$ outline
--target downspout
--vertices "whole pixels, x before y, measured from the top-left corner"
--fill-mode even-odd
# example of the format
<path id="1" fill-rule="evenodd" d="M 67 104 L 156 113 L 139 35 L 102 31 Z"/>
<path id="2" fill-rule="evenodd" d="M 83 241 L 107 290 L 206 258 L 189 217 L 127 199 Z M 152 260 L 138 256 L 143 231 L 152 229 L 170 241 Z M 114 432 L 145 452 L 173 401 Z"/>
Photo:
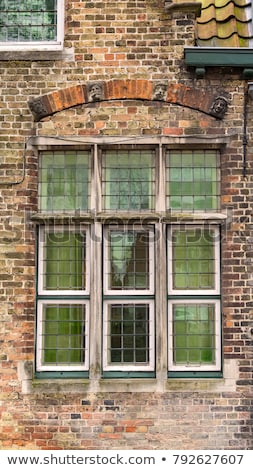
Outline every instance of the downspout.
<path id="1" fill-rule="evenodd" d="M 243 177 L 246 178 L 247 174 L 247 146 L 248 142 L 247 135 L 247 113 L 248 95 L 248 91 L 249 90 L 245 89 L 244 96 L 244 100 L 243 119 Z"/>

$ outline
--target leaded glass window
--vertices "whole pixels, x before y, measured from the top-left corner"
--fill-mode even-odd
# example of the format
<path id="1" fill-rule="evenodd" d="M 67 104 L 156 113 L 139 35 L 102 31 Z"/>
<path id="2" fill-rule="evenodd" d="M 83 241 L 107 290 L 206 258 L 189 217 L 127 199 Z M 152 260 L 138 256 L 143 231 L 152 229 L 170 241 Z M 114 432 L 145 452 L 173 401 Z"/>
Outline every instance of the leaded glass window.
<path id="1" fill-rule="evenodd" d="M 52 370 L 67 370 L 70 368 L 76 370 L 82 370 L 88 367 L 88 358 L 89 354 L 88 347 L 88 336 L 89 314 L 88 302 L 80 301 L 45 300 L 39 302 L 38 307 L 40 314 L 40 321 L 38 325 L 38 348 L 40 352 L 40 357 L 39 370 L 49 371 Z"/>
<path id="2" fill-rule="evenodd" d="M 175 371 L 179 370 L 192 371 L 199 367 L 203 370 L 218 370 L 220 366 L 220 276 L 219 254 L 220 238 L 219 229 L 215 226 L 203 226 L 185 225 L 171 228 L 168 232 L 168 324 L 169 335 L 168 339 L 169 347 L 168 359 L 169 365 L 169 370 Z"/>
<path id="3" fill-rule="evenodd" d="M 179 370 L 191 371 L 200 368 L 203 370 L 219 370 L 220 366 L 220 321 L 219 300 L 192 300 L 174 300 L 169 303 L 169 355 L 168 359 L 169 363 L 169 369 L 174 371 Z"/>
<path id="4" fill-rule="evenodd" d="M 53 370 L 68 370 L 72 368 L 79 370 L 87 369 L 88 365 L 89 301 L 89 251 L 88 232 L 87 228 L 76 228 L 60 226 L 49 226 L 40 229 L 39 246 L 39 266 L 38 289 L 39 298 L 38 305 L 39 318 L 38 327 L 38 370 L 46 371 Z"/>
<path id="5" fill-rule="evenodd" d="M 154 209 L 155 183 L 155 151 L 149 150 L 123 150 L 108 150 L 102 152 L 102 173 L 103 207 L 106 210 L 125 210 L 129 211 L 134 210 L 150 210 Z"/>
<path id="6" fill-rule="evenodd" d="M 39 152 L 39 223 L 37 303 L 38 318 L 37 339 L 38 346 L 37 367 L 38 372 L 81 372 L 96 374 L 99 354 L 102 377 L 154 377 L 161 357 L 168 353 L 168 374 L 213 373 L 221 369 L 220 278 L 220 215 L 216 214 L 219 210 L 220 187 L 219 172 L 219 152 L 211 149 L 171 149 L 162 145 L 100 145 L 97 141 L 95 145 L 88 143 L 81 147 L 79 143 L 73 149 L 65 142 L 63 148 L 50 146 Z M 93 362 L 89 363 L 91 350 Z M 156 350 L 160 356 L 156 362 Z"/>
<path id="7" fill-rule="evenodd" d="M 90 181 L 90 152 L 85 150 L 79 151 L 75 150 L 55 151 L 42 152 L 40 160 L 40 206 L 42 211 L 63 212 L 83 210 L 89 210 Z"/>
<path id="8" fill-rule="evenodd" d="M 23 45 L 23 50 L 30 50 L 34 45 L 34 50 L 39 49 L 51 50 L 61 49 L 63 46 L 63 30 L 64 8 L 64 0 L 23 0 L 19 1 L 11 0 L 0 0 L 0 47 L 4 50 L 8 50 L 8 46 L 14 50 L 21 50 L 18 45 Z"/>
<path id="9" fill-rule="evenodd" d="M 175 211 L 219 211 L 220 180 L 219 171 L 219 155 L 217 151 L 200 149 L 202 150 L 169 150 L 166 154 L 166 208 Z"/>
<path id="10" fill-rule="evenodd" d="M 104 315 L 104 370 L 151 370 L 154 366 L 154 305 L 152 295 L 154 291 L 154 233 L 153 228 L 124 227 L 120 229 L 109 227 L 105 230 L 104 239 L 104 292 L 105 296 Z M 127 296 L 128 300 L 123 300 L 122 296 Z"/>

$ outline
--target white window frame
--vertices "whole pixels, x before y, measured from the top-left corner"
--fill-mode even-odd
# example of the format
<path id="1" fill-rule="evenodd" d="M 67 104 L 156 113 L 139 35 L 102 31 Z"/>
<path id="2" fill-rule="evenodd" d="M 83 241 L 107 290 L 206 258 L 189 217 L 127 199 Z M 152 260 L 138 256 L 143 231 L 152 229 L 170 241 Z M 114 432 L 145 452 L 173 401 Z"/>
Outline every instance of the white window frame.
<path id="1" fill-rule="evenodd" d="M 38 266 L 38 295 L 53 296 L 62 296 L 64 295 L 69 297 L 79 295 L 89 295 L 90 289 L 90 237 L 88 227 L 81 226 L 58 225 L 49 225 L 45 227 L 40 227 L 39 232 L 39 243 Z M 70 290 L 72 289 L 64 290 L 50 290 L 44 289 L 43 283 L 44 275 L 44 260 L 46 259 L 45 254 L 45 247 L 44 238 L 45 234 L 52 232 L 53 233 L 63 233 L 66 232 L 74 232 L 76 233 L 85 232 L 86 234 L 86 289 L 78 290 Z"/>
<path id="2" fill-rule="evenodd" d="M 154 371 L 155 365 L 155 346 L 154 323 L 154 300 L 148 299 L 126 299 L 128 300 L 120 298 L 112 300 L 104 300 L 103 319 L 103 369 L 105 372 L 110 371 L 116 371 L 118 372 L 123 371 L 127 372 L 142 371 L 142 372 L 149 371 Z M 145 304 L 149 305 L 149 346 L 150 360 L 148 364 L 119 363 L 113 364 L 108 361 L 110 342 L 109 326 L 108 317 L 108 306 L 112 305 L 115 304 L 122 304 L 120 305 L 128 304 Z"/>
<path id="3" fill-rule="evenodd" d="M 104 227 L 104 260 L 103 267 L 104 289 L 104 295 L 113 295 L 118 297 L 127 296 L 138 296 L 140 295 L 149 296 L 154 294 L 154 289 L 155 281 L 154 277 L 155 261 L 154 239 L 155 235 L 153 226 L 151 229 L 150 225 L 145 228 L 135 225 L 133 227 L 124 225 L 118 225 L 117 227 L 107 226 Z M 113 231 L 118 232 L 122 232 L 126 233 L 130 231 L 142 232 L 146 234 L 148 232 L 151 238 L 153 234 L 153 240 L 149 241 L 149 265 L 150 269 L 149 280 L 149 289 L 124 289 L 120 290 L 116 289 L 110 289 L 108 285 L 108 275 L 110 262 L 109 257 L 109 245 L 108 234 Z"/>
<path id="4" fill-rule="evenodd" d="M 186 223 L 183 225 L 175 224 L 168 228 L 168 257 L 167 261 L 168 265 L 168 293 L 171 295 L 187 295 L 191 296 L 204 295 L 208 296 L 220 294 L 220 239 L 219 226 L 210 224 L 195 225 L 188 223 L 187 225 Z M 212 230 L 215 232 L 214 237 L 215 237 L 214 248 L 214 257 L 215 273 L 214 277 L 215 285 L 214 289 L 206 289 L 182 290 L 173 288 L 173 252 L 172 239 L 173 231 L 178 231 L 182 227 L 186 231 L 194 228 L 195 229 Z"/>
<path id="5" fill-rule="evenodd" d="M 220 306 L 220 301 L 216 299 L 207 299 L 205 298 L 201 299 L 186 299 L 170 300 L 169 298 L 168 305 L 168 367 L 169 371 L 188 372 L 220 371 L 221 367 L 221 329 Z M 215 349 L 215 364 L 205 364 L 207 363 L 190 365 L 185 364 L 175 365 L 173 359 L 174 350 L 173 343 L 173 305 L 184 304 L 186 303 L 189 304 L 211 304 L 215 305 L 215 336 L 216 340 Z"/>
<path id="6" fill-rule="evenodd" d="M 58 298 L 60 299 L 44 299 L 38 300 L 37 309 L 37 348 L 36 365 L 38 373 L 39 372 L 76 371 L 88 371 L 89 367 L 89 356 L 90 352 L 89 333 L 90 314 L 89 313 L 89 300 L 66 299 Z M 85 360 L 82 364 L 78 364 L 72 363 L 68 365 L 43 364 L 42 360 L 43 352 L 43 306 L 55 304 L 56 305 L 63 304 L 67 303 L 73 305 L 86 305 L 86 319 L 85 321 L 86 325 L 85 332 L 86 330 L 85 339 Z"/>
<path id="7" fill-rule="evenodd" d="M 63 50 L 64 42 L 64 22 L 65 4 L 65 0 L 57 0 L 57 37 L 55 41 L 12 41 L 0 42 L 0 51 L 18 51 L 22 52 L 29 51 L 59 51 Z"/>

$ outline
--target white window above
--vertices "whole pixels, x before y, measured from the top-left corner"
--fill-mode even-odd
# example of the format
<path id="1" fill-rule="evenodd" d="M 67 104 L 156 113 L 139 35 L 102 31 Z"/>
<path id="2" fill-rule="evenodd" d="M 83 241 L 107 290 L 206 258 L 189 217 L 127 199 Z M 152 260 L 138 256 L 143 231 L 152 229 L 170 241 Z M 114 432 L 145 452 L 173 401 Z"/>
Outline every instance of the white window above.
<path id="1" fill-rule="evenodd" d="M 23 0 L 18 2 L 15 0 L 0 0 L 0 51 L 16 51 L 49 50 L 56 51 L 63 49 L 64 29 L 64 0 Z"/>

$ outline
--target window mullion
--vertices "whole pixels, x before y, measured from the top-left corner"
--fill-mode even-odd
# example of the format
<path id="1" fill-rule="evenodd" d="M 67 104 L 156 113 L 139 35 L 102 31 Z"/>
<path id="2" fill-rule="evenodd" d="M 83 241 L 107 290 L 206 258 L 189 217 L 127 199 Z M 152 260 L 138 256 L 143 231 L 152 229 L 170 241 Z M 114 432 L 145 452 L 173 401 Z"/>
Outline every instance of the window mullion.
<path id="1" fill-rule="evenodd" d="M 156 166 L 156 176 L 157 174 L 156 182 L 157 180 L 156 189 L 156 208 L 155 208 L 157 212 L 165 212 L 166 208 L 166 196 L 165 198 L 166 190 L 166 181 L 165 158 L 165 150 L 164 146 L 160 143 L 159 148 L 157 151 Z"/>
<path id="2" fill-rule="evenodd" d="M 101 299 L 102 293 L 102 275 L 101 270 L 102 266 L 101 262 L 102 258 L 102 224 L 99 222 L 95 222 L 91 227 L 90 259 L 90 308 L 91 312 L 90 319 L 90 378 L 95 380 L 101 378 L 101 372 L 99 367 L 102 362 L 101 354 L 102 346 L 101 348 L 102 334 L 102 303 Z"/>
<path id="3" fill-rule="evenodd" d="M 157 379 L 162 381 L 166 379 L 167 373 L 167 317 L 165 314 L 165 308 L 167 295 L 166 280 L 166 272 L 167 268 L 166 263 L 166 256 L 163 255 L 166 253 L 166 225 L 157 222 L 155 228 L 155 273 L 154 271 L 155 277 L 155 328 L 156 334 L 155 336 L 157 345 L 156 348 L 156 369 Z"/>
<path id="4" fill-rule="evenodd" d="M 91 174 L 91 211 L 94 211 L 96 215 L 96 213 L 101 211 L 102 207 L 102 199 L 101 176 L 101 149 L 99 149 L 97 144 L 94 144 L 93 150 L 93 154 L 92 165 L 93 163 Z"/>

